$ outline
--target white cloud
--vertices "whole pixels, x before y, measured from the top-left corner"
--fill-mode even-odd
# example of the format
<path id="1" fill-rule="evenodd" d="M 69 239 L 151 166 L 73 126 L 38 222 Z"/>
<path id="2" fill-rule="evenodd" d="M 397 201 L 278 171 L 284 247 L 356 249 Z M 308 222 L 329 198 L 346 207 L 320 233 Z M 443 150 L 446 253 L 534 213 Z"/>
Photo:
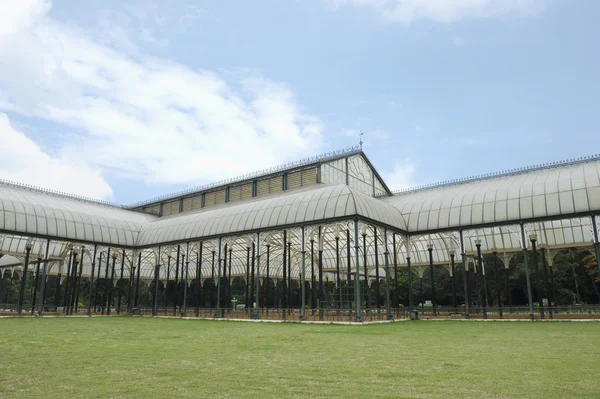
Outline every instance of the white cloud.
<path id="1" fill-rule="evenodd" d="M 409 159 L 404 159 L 396 162 L 391 172 L 387 173 L 383 173 L 384 180 L 390 189 L 394 191 L 413 187 L 417 185 L 415 180 L 416 168 L 414 163 Z"/>
<path id="2" fill-rule="evenodd" d="M 320 151 L 322 144 L 322 125 L 319 119 L 304 112 L 298 105 L 291 90 L 284 83 L 274 82 L 260 76 L 246 76 L 236 81 L 227 80 L 218 74 L 203 70 L 193 70 L 176 62 L 154 58 L 138 54 L 135 58 L 74 27 L 57 22 L 47 15 L 48 3 L 39 0 L 11 14 L 20 16 L 21 22 L 0 35 L 0 52 L 4 60 L 0 64 L 0 108 L 31 117 L 49 120 L 69 128 L 73 138 L 68 141 L 61 139 L 57 144 L 60 155 L 92 170 L 110 171 L 152 183 L 193 185 L 249 172 Z M 8 16 L 0 15 L 0 26 L 7 22 Z"/>
<path id="3" fill-rule="evenodd" d="M 51 5 L 50 0 L 23 0 L 19 1 L 7 1 L 2 3 L 1 8 L 2 13 L 0 15 L 0 36 L 5 35 L 14 34 L 22 29 L 32 25 L 50 9 Z"/>
<path id="4" fill-rule="evenodd" d="M 442 23 L 451 23 L 465 19 L 483 19 L 503 17 L 507 15 L 528 16 L 535 15 L 542 10 L 547 0 L 332 0 L 334 5 L 339 6 L 348 4 L 357 6 L 370 7 L 387 19 L 393 21 L 408 24 L 418 20 L 430 20 Z"/>
<path id="5" fill-rule="evenodd" d="M 0 112 L 0 140 L 3 144 L 0 154 L 0 177 L 7 180 L 56 190 L 99 199 L 110 199 L 112 192 L 110 187 L 97 170 L 91 170 L 88 166 L 74 163 L 66 157 L 53 157 L 42 151 L 40 147 L 22 133 L 12 127 L 6 114 Z"/>

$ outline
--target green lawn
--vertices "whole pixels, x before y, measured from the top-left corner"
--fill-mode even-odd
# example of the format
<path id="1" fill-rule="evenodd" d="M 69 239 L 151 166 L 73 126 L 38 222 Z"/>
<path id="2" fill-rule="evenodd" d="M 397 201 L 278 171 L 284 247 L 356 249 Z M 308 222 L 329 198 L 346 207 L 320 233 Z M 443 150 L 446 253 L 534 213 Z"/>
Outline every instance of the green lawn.
<path id="1" fill-rule="evenodd" d="M 120 317 L 110 318 L 92 318 L 0 319 L 0 397 L 36 398 L 173 397 L 208 398 L 212 397 L 277 398 L 289 397 L 442 398 L 599 398 L 598 373 L 600 323 L 564 322 L 553 323 L 425 321 L 363 326 L 280 324 Z"/>

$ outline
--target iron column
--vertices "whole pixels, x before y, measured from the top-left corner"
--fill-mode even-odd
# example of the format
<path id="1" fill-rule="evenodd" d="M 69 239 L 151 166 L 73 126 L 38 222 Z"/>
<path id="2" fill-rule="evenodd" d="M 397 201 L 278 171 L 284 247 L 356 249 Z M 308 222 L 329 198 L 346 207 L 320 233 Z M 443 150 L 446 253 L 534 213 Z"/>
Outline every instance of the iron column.
<path id="1" fill-rule="evenodd" d="M 339 241 L 339 228 L 336 227 L 335 238 L 336 246 L 335 244 L 336 250 L 336 275 L 337 279 L 336 280 L 339 297 L 338 309 L 341 309 L 342 301 L 341 281 L 340 270 L 340 264 Z"/>
<path id="2" fill-rule="evenodd" d="M 42 283 L 40 295 L 40 299 L 38 311 L 39 316 L 43 316 L 43 311 L 45 299 L 46 276 L 48 271 L 49 255 L 50 239 L 47 239 L 45 255 L 44 265 L 42 273 Z"/>
<path id="3" fill-rule="evenodd" d="M 98 309 L 98 304 L 99 306 L 98 299 L 99 296 L 98 293 L 100 281 L 100 275 L 102 262 L 102 258 L 103 252 L 101 251 L 99 256 L 98 267 L 97 277 L 96 281 L 96 285 L 94 289 L 94 308 L 97 313 Z"/>
<path id="4" fill-rule="evenodd" d="M 354 235 L 355 249 L 356 263 L 354 291 L 355 299 L 356 321 L 362 324 L 363 320 L 361 309 L 361 304 L 359 286 L 358 282 L 360 273 L 360 256 L 359 252 L 360 248 L 359 243 L 359 225 L 358 218 L 354 218 Z"/>
<path id="5" fill-rule="evenodd" d="M 542 295 L 541 281 L 538 263 L 536 246 L 537 236 L 535 232 L 532 232 L 529 237 L 532 244 L 532 250 L 534 267 L 536 282 L 537 290 L 537 296 L 541 319 L 545 319 L 545 314 Z"/>
<path id="6" fill-rule="evenodd" d="M 386 278 L 386 303 L 387 319 L 392 320 L 393 318 L 391 310 L 390 301 L 390 287 L 389 264 L 389 256 L 387 236 L 387 229 L 384 229 L 384 256 L 385 260 Z"/>
<path id="7" fill-rule="evenodd" d="M 35 308 L 37 294 L 37 290 L 39 285 L 39 274 L 41 262 L 40 258 L 37 259 L 36 273 L 34 285 L 33 297 L 31 311 L 31 315 L 33 316 Z"/>
<path id="8" fill-rule="evenodd" d="M 398 274 L 398 270 L 397 251 L 395 233 L 393 233 L 392 236 L 393 253 L 394 271 L 394 306 L 397 310 L 397 316 L 399 316 L 399 295 Z"/>
<path id="9" fill-rule="evenodd" d="M 305 269 L 305 258 L 306 254 L 305 241 L 305 229 L 303 225 L 301 228 L 301 263 L 302 261 L 301 268 L 301 285 L 302 283 L 301 292 L 301 320 L 304 321 L 305 319 L 305 296 L 306 292 Z M 267 243 L 267 286 L 268 288 L 269 256 L 269 246 Z"/>
<path id="10" fill-rule="evenodd" d="M 184 294 L 183 297 L 183 307 L 182 316 L 186 316 L 187 314 L 187 289 L 189 273 L 189 249 L 190 245 L 189 240 L 186 244 L 185 268 Z"/>
<path id="11" fill-rule="evenodd" d="M 463 233 L 461 229 L 459 232 L 460 246 L 462 262 L 463 271 L 463 275 L 465 307 L 465 318 L 470 320 L 469 302 L 468 279 L 468 273 L 466 260 L 466 256 L 464 244 Z"/>
<path id="12" fill-rule="evenodd" d="M 107 314 L 107 315 L 111 315 L 112 297 L 113 288 L 114 280 L 115 268 L 117 255 L 115 251 L 112 256 L 113 261 L 112 263 L 111 276 L 108 295 Z"/>
<path id="13" fill-rule="evenodd" d="M 26 245 L 26 254 L 25 258 L 24 267 L 22 274 L 18 302 L 18 315 L 21 316 L 22 312 L 24 296 L 27 276 L 28 269 L 31 249 L 32 247 L 29 241 Z"/>
<path id="14" fill-rule="evenodd" d="M 160 282 L 160 274 L 161 252 L 161 246 L 158 246 L 158 252 L 156 260 L 155 273 L 155 281 L 153 301 L 152 312 L 152 317 L 157 316 L 158 304 L 158 289 Z"/>
<path id="15" fill-rule="evenodd" d="M 436 303 L 435 292 L 435 284 L 433 264 L 433 243 L 429 241 L 428 248 L 429 256 L 430 270 L 431 284 L 432 306 L 432 310 L 434 315 L 438 314 L 437 313 Z"/>
<path id="16" fill-rule="evenodd" d="M 84 251 L 85 249 L 82 245 L 81 250 L 81 257 L 79 265 L 79 270 L 77 280 L 75 296 L 75 303 L 74 307 L 75 309 L 75 313 L 78 313 L 79 297 L 83 267 Z"/>
<path id="17" fill-rule="evenodd" d="M 367 260 L 367 249 L 366 238 L 367 234 L 366 230 L 366 226 L 363 226 L 362 230 L 363 246 L 363 258 L 364 278 L 366 290 L 366 298 L 365 296 L 366 301 L 365 308 L 367 312 L 370 307 L 371 296 L 369 283 L 368 279 Z M 360 279 L 357 275 L 357 284 L 361 285 L 360 284 Z"/>
<path id="18" fill-rule="evenodd" d="M 527 241 L 526 239 L 524 226 L 521 222 L 520 226 L 521 230 L 521 241 L 523 246 L 522 250 L 524 259 L 524 266 L 526 278 L 527 291 L 528 297 L 529 308 L 530 320 L 534 320 L 533 304 L 532 300 L 531 285 L 529 273 L 528 261 L 527 252 Z"/>
<path id="19" fill-rule="evenodd" d="M 217 273 L 217 280 L 216 311 L 214 318 L 218 318 L 220 310 L 220 305 L 219 301 L 220 297 L 220 287 L 221 267 L 222 249 L 222 241 L 221 237 L 219 237 L 218 242 L 218 261 L 219 261 Z"/>
<path id="20" fill-rule="evenodd" d="M 94 281 L 95 265 L 97 253 L 97 244 L 94 245 L 94 250 L 93 254 L 91 267 L 90 284 L 88 292 L 88 296 L 87 315 L 91 317 L 92 311 L 91 313 L 92 299 Z"/>
<path id="21" fill-rule="evenodd" d="M 379 314 L 380 310 L 381 304 L 380 285 L 379 264 L 379 247 L 377 229 L 376 227 L 373 227 L 374 235 L 374 254 L 375 258 L 376 286 L 375 285 L 376 291 L 376 307 Z"/>
<path id="22" fill-rule="evenodd" d="M 140 280 L 141 270 L 141 268 L 142 252 L 140 251 L 138 255 L 137 277 L 136 288 L 134 305 L 137 309 L 139 305 L 138 301 L 139 297 Z"/>
<path id="23" fill-rule="evenodd" d="M 410 247 L 411 249 L 410 242 L 410 238 L 408 235 L 405 237 L 407 257 L 406 258 L 407 262 L 408 284 L 409 307 L 409 311 L 413 311 L 414 309 L 413 293 L 412 286 L 412 269 L 411 264 Z"/>
<path id="24" fill-rule="evenodd" d="M 105 272 L 104 291 L 104 296 L 102 299 L 102 314 L 106 313 L 105 312 L 106 300 L 108 296 L 108 283 L 109 285 L 108 276 L 108 272 L 110 264 L 110 255 L 111 257 L 110 250 L 110 246 L 107 253 L 105 268 Z"/>
<path id="25" fill-rule="evenodd" d="M 484 293 L 482 303 L 483 313 L 484 319 L 487 319 L 487 312 L 488 300 L 487 287 L 485 273 L 485 267 L 482 260 L 481 247 L 481 243 L 480 239 L 476 239 L 475 242 L 477 250 L 477 261 L 479 266 L 480 272 L 480 278 L 482 281 L 483 291 Z"/>
<path id="26" fill-rule="evenodd" d="M 319 315 L 319 320 L 323 320 L 324 312 L 323 305 L 324 307 L 324 297 L 323 274 L 323 237 L 321 232 L 321 228 L 319 226 L 318 249 L 318 263 L 319 285 L 319 297 L 318 301 Z"/>
<path id="27" fill-rule="evenodd" d="M 259 299 L 260 297 L 260 257 L 261 253 L 260 238 L 260 232 L 257 232 L 256 241 L 256 272 L 255 276 L 256 278 L 256 285 L 255 287 L 256 291 L 255 298 L 256 302 L 256 306 L 255 319 L 259 319 L 260 317 L 259 313 L 260 305 Z"/>
<path id="28" fill-rule="evenodd" d="M 456 302 L 456 298 L 455 277 L 455 250 L 451 249 L 449 253 L 450 253 L 451 263 L 451 269 L 452 277 L 451 275 L 452 293 L 452 301 L 454 313 L 457 313 Z"/>
<path id="29" fill-rule="evenodd" d="M 125 250 L 122 250 L 121 268 L 120 273 L 120 277 L 119 281 L 121 282 L 121 286 L 118 290 L 118 299 L 117 310 L 117 314 L 120 314 L 121 308 L 122 292 L 121 292 L 123 281 L 124 268 L 125 260 Z M 83 256 L 83 251 L 82 254 Z"/>

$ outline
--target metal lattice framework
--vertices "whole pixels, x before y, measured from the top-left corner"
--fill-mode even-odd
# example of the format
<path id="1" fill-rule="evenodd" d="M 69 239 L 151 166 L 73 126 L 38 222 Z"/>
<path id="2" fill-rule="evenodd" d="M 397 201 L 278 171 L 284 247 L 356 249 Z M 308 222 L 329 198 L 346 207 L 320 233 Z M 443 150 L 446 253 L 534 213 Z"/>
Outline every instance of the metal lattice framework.
<path id="1" fill-rule="evenodd" d="M 46 274 L 65 276 L 74 253 L 80 254 L 80 275 L 87 278 L 107 276 L 113 264 L 121 280 L 138 276 L 148 284 L 156 277 L 165 285 L 181 272 L 186 261 L 186 280 L 215 280 L 223 269 L 227 278 L 249 278 L 249 256 L 259 264 L 258 254 L 269 252 L 269 278 L 313 281 L 314 263 L 322 262 L 323 277 L 328 281 L 355 278 L 382 281 L 388 276 L 387 266 L 406 267 L 408 257 L 421 277 L 428 265 L 439 265 L 450 271 L 451 253 L 457 264 L 468 266 L 477 253 L 476 242 L 482 253 L 499 253 L 499 262 L 509 263 L 514 253 L 528 249 L 530 234 L 535 234 L 538 244 L 550 250 L 580 246 L 598 245 L 600 202 L 600 161 L 597 156 L 552 164 L 417 189 L 386 197 L 378 196 L 385 188 L 370 164 L 357 157 L 357 148 L 291 164 L 296 166 L 315 161 L 326 162 L 324 183 L 190 212 L 159 217 L 103 203 L 0 181 L 0 277 L 21 276 L 28 249 L 30 264 L 47 263 Z M 265 278 L 265 263 L 256 265 L 256 275 Z"/>

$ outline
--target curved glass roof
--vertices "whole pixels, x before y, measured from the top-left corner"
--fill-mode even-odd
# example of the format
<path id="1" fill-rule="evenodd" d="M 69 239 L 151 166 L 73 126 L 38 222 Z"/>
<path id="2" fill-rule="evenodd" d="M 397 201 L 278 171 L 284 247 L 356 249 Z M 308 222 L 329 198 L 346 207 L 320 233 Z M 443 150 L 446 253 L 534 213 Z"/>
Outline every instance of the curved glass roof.
<path id="1" fill-rule="evenodd" d="M 346 269 L 347 232 L 350 231 L 351 266 L 354 271 L 355 247 L 352 218 L 358 215 L 366 235 L 368 270 L 372 276 L 378 262 L 380 275 L 384 277 L 384 228 L 377 227 L 378 239 L 375 243 L 375 225 L 388 227 L 387 246 L 391 259 L 394 238 L 398 264 L 405 266 L 409 252 L 414 266 L 421 272 L 429 262 L 428 244 L 432 243 L 434 264 L 446 266 L 450 263 L 450 251 L 455 250 L 457 263 L 462 261 L 458 231 L 462 229 L 467 263 L 475 251 L 475 240 L 480 239 L 482 252 L 498 252 L 503 262 L 528 243 L 523 243 L 519 223 L 525 223 L 525 236 L 535 230 L 540 245 L 555 249 L 591 244 L 594 237 L 591 215 L 600 224 L 600 160 L 596 158 L 582 162 L 539 168 L 522 172 L 412 191 L 378 200 L 344 185 L 318 185 L 160 218 L 100 203 L 35 190 L 0 182 L 0 252 L 5 255 L 0 261 L 0 270 L 18 271 L 23 260 L 27 242 L 33 245 L 31 262 L 44 256 L 46 237 L 53 239 L 49 248 L 50 273 L 65 272 L 70 247 L 76 243 L 87 243 L 83 275 L 91 272 L 91 243 L 101 244 L 98 251 L 103 253 L 102 276 L 105 272 L 107 249 L 118 251 L 117 270 L 120 264 L 121 250 L 113 247 L 127 247 L 124 277 L 129 276 L 129 266 L 137 262 L 137 252 L 132 247 L 142 247 L 142 277 L 151 280 L 157 260 L 157 245 L 162 243 L 161 264 L 166 266 L 171 255 L 171 277 L 174 273 L 177 242 L 191 241 L 189 278 L 195 278 L 200 241 L 204 244 L 201 262 L 202 279 L 210 277 L 213 268 L 212 259 L 220 235 L 232 253 L 232 276 L 245 276 L 247 247 L 250 234 L 260 230 L 262 239 L 271 238 L 271 276 L 281 276 L 283 261 L 283 229 L 287 230 L 287 239 L 291 246 L 292 277 L 298 278 L 302 255 L 299 225 L 306 224 L 306 254 L 307 278 L 311 277 L 310 238 L 315 239 L 320 228 L 323 239 L 323 261 L 326 274 L 336 269 L 336 236 L 339 245 L 341 269 Z M 409 250 L 403 233 L 411 234 Z M 161 269 L 161 279 L 166 278 L 167 267 Z M 362 236 L 359 243 L 363 267 Z"/>
<path id="2" fill-rule="evenodd" d="M 142 226 L 138 242 L 138 246 L 147 246 L 164 243 L 254 231 L 321 221 L 359 216 L 402 231 L 406 229 L 403 217 L 397 209 L 374 198 L 356 191 L 345 185 L 326 186 L 318 185 L 310 189 L 298 191 L 293 191 L 258 200 L 253 200 L 243 203 L 171 217 L 166 217 Z"/>
<path id="3" fill-rule="evenodd" d="M 374 198 L 358 192 L 344 185 L 328 186 L 314 186 L 310 189 L 294 191 L 232 205 L 162 218 L 83 200 L 39 192 L 0 183 L 0 231 L 75 241 L 128 247 L 143 246 L 245 232 L 354 216 L 359 216 L 404 231 L 406 226 L 402 217 L 397 209 Z"/>
<path id="4" fill-rule="evenodd" d="M 143 224 L 158 219 L 154 216 L 125 210 L 118 207 L 71 197 L 42 192 L 13 185 L 0 183 L 0 230 L 4 231 L 76 241 L 102 243 L 121 246 L 135 246 L 138 238 L 139 232 Z"/>
<path id="5" fill-rule="evenodd" d="M 495 224 L 501 224 L 546 218 L 563 217 L 589 214 L 600 210 L 600 161 L 596 161 L 553 168 L 537 170 L 515 175 L 499 177 L 402 194 L 382 199 L 382 201 L 399 209 L 406 219 L 408 232 L 421 232 Z"/>

